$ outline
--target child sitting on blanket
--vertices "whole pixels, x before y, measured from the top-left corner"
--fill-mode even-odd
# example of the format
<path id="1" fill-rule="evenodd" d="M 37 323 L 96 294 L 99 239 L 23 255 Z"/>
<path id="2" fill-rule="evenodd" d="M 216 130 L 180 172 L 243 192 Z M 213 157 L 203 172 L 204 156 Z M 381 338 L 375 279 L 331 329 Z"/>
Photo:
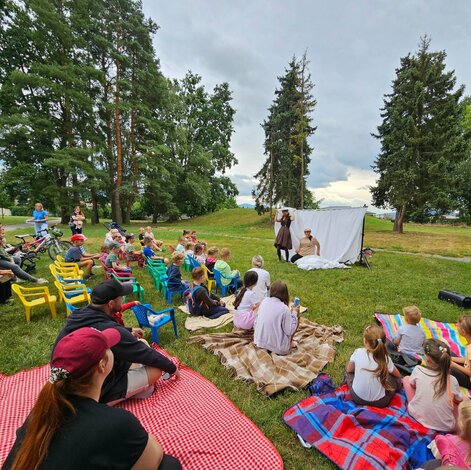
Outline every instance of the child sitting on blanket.
<path id="1" fill-rule="evenodd" d="M 258 278 L 258 274 L 254 271 L 248 271 L 244 276 L 244 287 L 239 292 L 234 302 L 234 306 L 235 310 L 233 322 L 235 327 L 246 330 L 251 330 L 254 325 L 256 313 L 260 303 L 258 300 L 257 294 L 254 290 L 257 284 Z"/>
<path id="2" fill-rule="evenodd" d="M 193 285 L 186 295 L 186 301 L 188 309 L 191 315 L 196 316 L 204 316 L 211 319 L 215 319 L 229 312 L 224 303 L 219 297 L 209 292 L 204 284 L 206 280 L 206 271 L 201 267 L 197 267 L 192 270 Z"/>
<path id="3" fill-rule="evenodd" d="M 451 434 L 439 435 L 435 437 L 433 445 L 438 451 L 440 455 L 440 459 L 429 461 L 420 466 L 424 469 L 431 469 L 444 468 L 449 469 L 454 468 L 471 470 L 471 400 L 466 400 L 461 403 L 458 408 L 458 417 L 457 421 L 458 429 L 458 435 Z"/>
<path id="4" fill-rule="evenodd" d="M 424 349 L 427 366 L 416 366 L 410 377 L 403 378 L 403 383 L 408 401 L 408 411 L 417 421 L 427 428 L 442 432 L 453 432 L 456 427 L 454 412 L 455 405 L 461 402 L 463 398 L 456 378 L 450 375 L 451 352 L 449 347 L 444 343 L 435 339 L 427 339 L 424 344 Z"/>
<path id="5" fill-rule="evenodd" d="M 393 341 L 394 344 L 401 353 L 412 355 L 417 354 L 424 355 L 423 344 L 426 338 L 423 330 L 418 325 L 421 319 L 421 313 L 418 307 L 414 306 L 403 307 L 403 313 L 405 318 L 406 324 L 399 327 Z"/>
<path id="6" fill-rule="evenodd" d="M 285 355 L 289 353 L 292 347 L 296 347 L 297 343 L 292 340 L 299 324 L 300 307 L 289 307 L 289 295 L 287 285 L 281 281 L 276 281 L 271 284 L 269 297 L 265 298 L 259 306 L 254 326 L 254 342 L 257 347 L 265 349 L 279 355 Z"/>
<path id="7" fill-rule="evenodd" d="M 451 374 L 457 379 L 460 386 L 471 390 L 471 319 L 471 315 L 464 315 L 459 318 L 457 323 L 458 331 L 466 340 L 467 344 L 465 350 L 465 357 L 452 357 L 451 370 Z"/>
<path id="8" fill-rule="evenodd" d="M 360 405 L 368 405 L 382 408 L 387 407 L 396 390 L 397 392 L 401 387 L 401 375 L 387 354 L 385 333 L 381 327 L 374 325 L 370 325 L 365 328 L 363 340 L 364 347 L 355 350 L 351 357 L 346 367 L 345 379 L 351 392 L 353 401 Z"/>

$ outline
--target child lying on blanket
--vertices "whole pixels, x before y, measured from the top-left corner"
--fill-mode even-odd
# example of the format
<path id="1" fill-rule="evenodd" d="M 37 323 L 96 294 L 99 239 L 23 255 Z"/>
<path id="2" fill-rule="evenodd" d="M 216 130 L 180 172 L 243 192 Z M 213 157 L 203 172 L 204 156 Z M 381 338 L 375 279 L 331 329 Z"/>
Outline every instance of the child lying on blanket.
<path id="1" fill-rule="evenodd" d="M 403 383 L 408 401 L 408 411 L 417 421 L 427 428 L 443 432 L 454 432 L 456 425 L 454 414 L 454 407 L 463 400 L 457 379 L 450 375 L 451 352 L 449 347 L 444 343 L 435 339 L 427 339 L 424 344 L 425 355 L 427 366 L 416 366 L 410 377 L 403 378 Z"/>
<path id="2" fill-rule="evenodd" d="M 244 287 L 241 288 L 234 302 L 234 306 L 235 310 L 233 322 L 235 327 L 246 330 L 250 330 L 253 328 L 256 316 L 256 313 L 260 303 L 258 300 L 257 294 L 255 290 L 258 280 L 258 274 L 254 271 L 248 271 L 244 276 Z"/>
<path id="3" fill-rule="evenodd" d="M 459 318 L 457 323 L 458 331 L 467 341 L 464 358 L 460 357 L 452 357 L 451 369 L 451 373 L 458 381 L 459 385 L 467 389 L 471 389 L 471 321 L 471 315 L 464 315 Z"/>
<path id="4" fill-rule="evenodd" d="M 421 468 L 426 469 L 432 469 L 443 468 L 449 470 L 455 468 L 471 470 L 471 453 L 470 449 L 471 441 L 471 401 L 467 400 L 459 404 L 458 413 L 458 435 L 447 434 L 437 436 L 434 441 L 435 446 L 440 455 L 440 459 L 429 461 L 422 465 Z"/>
<path id="5" fill-rule="evenodd" d="M 365 347 L 356 349 L 352 355 L 346 367 L 346 371 L 345 378 L 351 393 L 353 401 L 360 405 L 368 405 L 383 408 L 387 406 L 396 391 L 400 390 L 401 386 L 401 375 L 387 354 L 386 347 L 386 337 L 384 331 L 381 327 L 374 325 L 368 325 L 364 332 L 363 343 Z"/>

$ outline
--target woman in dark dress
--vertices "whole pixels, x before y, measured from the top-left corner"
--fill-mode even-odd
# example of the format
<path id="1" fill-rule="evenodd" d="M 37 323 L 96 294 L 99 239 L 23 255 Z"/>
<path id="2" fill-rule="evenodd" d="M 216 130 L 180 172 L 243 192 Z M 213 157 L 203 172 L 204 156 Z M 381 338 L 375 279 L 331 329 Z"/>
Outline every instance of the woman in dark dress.
<path id="1" fill-rule="evenodd" d="M 294 214 L 290 215 L 288 209 L 281 209 L 281 217 L 279 209 L 275 217 L 275 222 L 279 222 L 281 226 L 276 237 L 274 245 L 277 249 L 277 253 L 279 261 L 281 261 L 281 250 L 285 250 L 285 256 L 287 263 L 289 260 L 289 250 L 292 249 L 292 241 L 290 232 L 290 228 L 291 222 L 295 220 Z"/>

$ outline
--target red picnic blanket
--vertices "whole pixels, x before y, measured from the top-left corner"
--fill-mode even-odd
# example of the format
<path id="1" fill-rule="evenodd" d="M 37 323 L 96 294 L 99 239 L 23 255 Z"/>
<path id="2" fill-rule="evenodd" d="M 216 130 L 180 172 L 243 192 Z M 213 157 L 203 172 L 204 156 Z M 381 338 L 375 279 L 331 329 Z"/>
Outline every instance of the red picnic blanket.
<path id="1" fill-rule="evenodd" d="M 186 366 L 180 366 L 180 379 L 159 380 L 153 395 L 145 400 L 128 400 L 117 406 L 128 410 L 136 416 L 148 432 L 156 437 L 167 453 L 178 458 L 185 470 L 196 469 L 241 469 L 283 470 L 283 462 L 275 447 L 262 433 L 254 423 L 237 409 L 230 400 L 209 381 Z M 24 422 L 49 374 L 49 365 L 21 372 L 11 376 L 0 375 L 0 466 L 2 465 L 15 440 L 15 431 Z"/>

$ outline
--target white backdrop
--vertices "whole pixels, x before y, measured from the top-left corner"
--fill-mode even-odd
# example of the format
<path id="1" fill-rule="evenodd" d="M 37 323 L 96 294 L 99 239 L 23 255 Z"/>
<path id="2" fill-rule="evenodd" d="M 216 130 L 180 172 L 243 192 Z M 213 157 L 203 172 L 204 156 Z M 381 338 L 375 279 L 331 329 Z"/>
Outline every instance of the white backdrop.
<path id="1" fill-rule="evenodd" d="M 360 254 L 363 222 L 367 209 L 365 206 L 360 208 L 353 208 L 325 210 L 299 210 L 294 212 L 295 216 L 295 220 L 291 223 L 290 230 L 294 249 L 290 251 L 290 257 L 295 254 L 295 250 L 299 245 L 299 241 L 304 235 L 304 229 L 309 228 L 312 230 L 312 235 L 316 237 L 319 241 L 321 249 L 320 255 L 323 259 L 336 262 L 354 263 Z M 280 223 L 275 223 L 275 237 L 281 227 Z"/>

